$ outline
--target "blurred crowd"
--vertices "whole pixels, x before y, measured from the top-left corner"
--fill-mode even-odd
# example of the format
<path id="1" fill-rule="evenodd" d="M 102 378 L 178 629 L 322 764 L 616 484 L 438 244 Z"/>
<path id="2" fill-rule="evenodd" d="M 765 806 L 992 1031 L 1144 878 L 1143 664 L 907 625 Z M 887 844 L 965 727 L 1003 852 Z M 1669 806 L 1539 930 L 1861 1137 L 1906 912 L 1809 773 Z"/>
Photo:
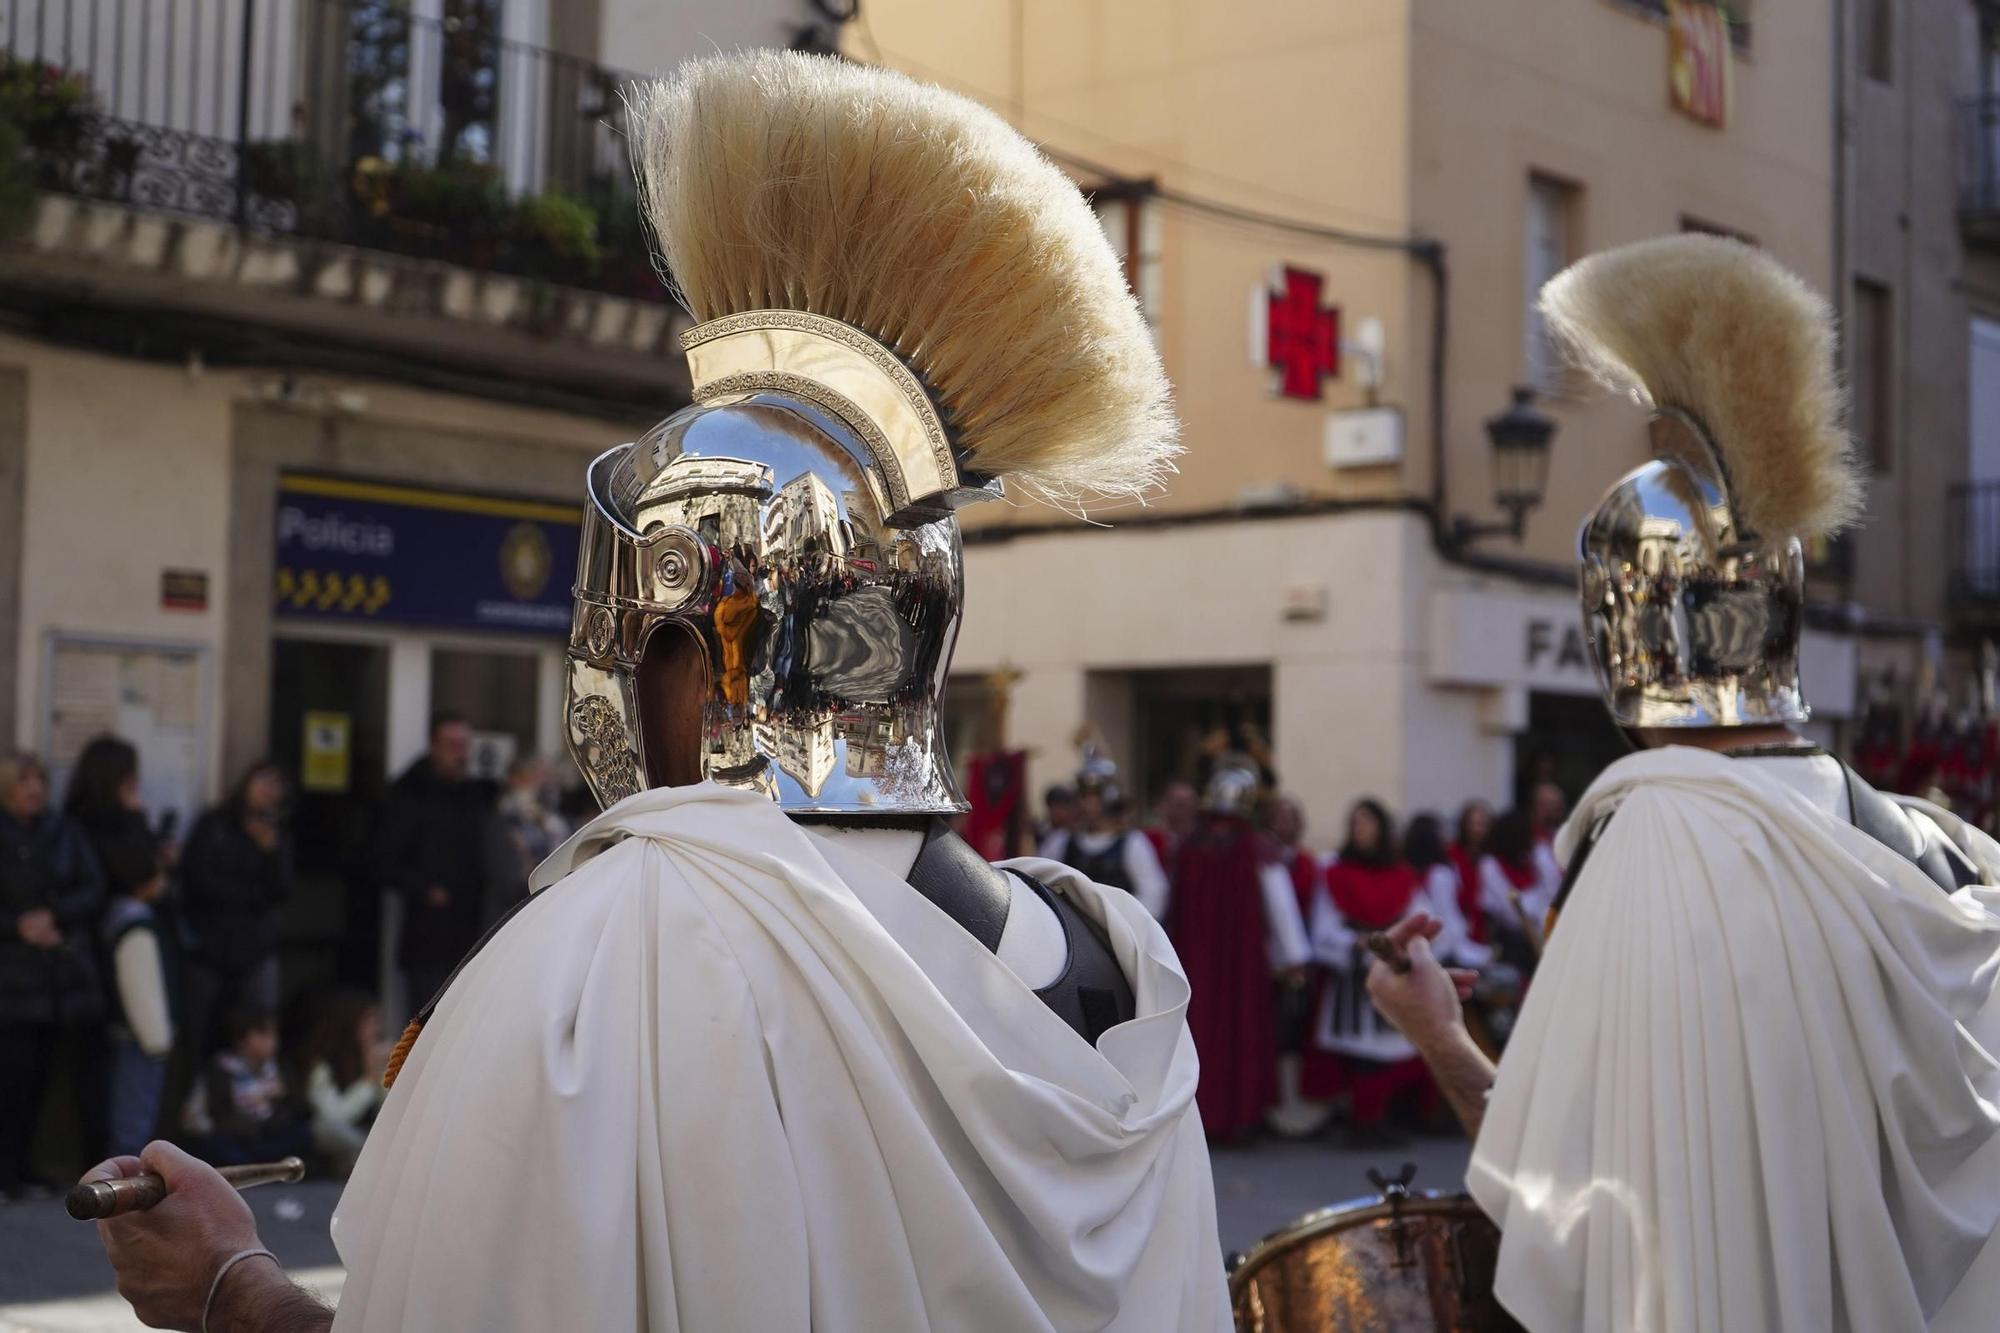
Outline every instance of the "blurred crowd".
<path id="1" fill-rule="evenodd" d="M 1414 1048 L 1379 1019 L 1365 992 L 1369 936 L 1420 910 L 1443 924 L 1432 948 L 1446 964 L 1479 972 L 1467 1014 L 1476 1038 L 1495 1053 L 1503 1046 L 1536 964 L 1542 924 L 1562 885 L 1551 843 L 1568 810 L 1564 792 L 1552 782 L 1536 782 L 1522 808 L 1499 812 L 1475 800 L 1446 817 L 1423 811 L 1402 824 L 1382 802 L 1365 798 L 1346 811 L 1334 854 L 1322 856 L 1306 848 L 1307 817 L 1297 802 L 1273 788 L 1268 770 L 1252 763 L 1218 771 L 1203 787 L 1173 782 L 1144 815 L 1131 808 L 1110 771 L 1087 764 L 1076 784 L 1047 790 L 1037 853 L 1130 892 L 1164 925 L 1191 983 L 1189 1022 L 1202 1064 L 1201 1110 L 1210 1138 L 1228 1142 L 1267 1132 L 1295 1138 L 1337 1131 L 1355 1146 L 1388 1146 L 1407 1132 L 1456 1132 Z"/>
<path id="2" fill-rule="evenodd" d="M 0 1115 L 0 1199 L 40 1198 L 87 1163 L 164 1136 L 219 1164 L 300 1155 L 335 1176 L 350 1169 L 379 1107 L 388 1040 L 377 986 L 304 985 L 280 976 L 281 914 L 294 886 L 291 780 L 272 762 L 257 762 L 184 835 L 143 808 L 136 748 L 108 735 L 83 749 L 59 798 L 34 755 L 0 756 Z M 1362 800 L 1346 813 L 1330 857 L 1306 849 L 1307 815 L 1277 789 L 1268 762 L 1227 755 L 1205 765 L 1201 783 L 1171 782 L 1140 818 L 1108 764 L 1090 760 L 1074 785 L 1047 790 L 1033 850 L 1131 894 L 1164 925 L 1190 981 L 1189 1023 L 1202 1061 L 1201 1113 L 1212 1138 L 1340 1132 L 1359 1144 L 1385 1144 L 1406 1130 L 1449 1130 L 1448 1118 L 1415 1051 L 1378 1019 L 1364 989 L 1370 935 L 1419 910 L 1443 923 L 1433 947 L 1447 964 L 1479 971 L 1470 1011 L 1477 1038 L 1498 1050 L 1534 968 L 1540 925 L 1561 884 L 1550 842 L 1565 813 L 1561 790 L 1540 782 L 1523 808 L 1499 813 L 1480 803 L 1400 821 L 1378 800 Z M 370 885 L 387 887 L 401 913 L 393 959 L 410 1009 L 433 996 L 480 934 L 526 892 L 529 874 L 571 831 L 554 800 L 548 764 L 524 756 L 496 783 L 471 774 L 472 732 L 461 716 L 434 718 L 427 751 L 394 781 L 371 832 Z"/>
<path id="3" fill-rule="evenodd" d="M 170 1137 L 206 1159 L 227 1165 L 301 1154 L 319 1171 L 342 1176 L 350 1169 L 382 1100 L 380 1077 L 387 1053 L 381 1008 L 373 988 L 285 987 L 280 974 L 280 919 L 294 880 L 289 777 L 271 762 L 257 762 L 180 838 L 170 818 L 152 819 L 140 798 L 139 752 L 123 739 L 104 735 L 82 749 L 59 800 L 41 760 L 23 753 L 0 756 L 0 1087 L 0 1201 L 41 1198 L 107 1153 L 132 1154 L 154 1137 Z M 570 831 L 551 803 L 548 765 L 517 758 L 501 785 L 470 775 L 471 732 L 463 717 L 434 718 L 427 752 L 396 780 L 379 822 L 377 874 L 402 903 L 397 959 L 412 1006 L 428 999 L 485 927 L 526 891 L 528 874 Z"/>

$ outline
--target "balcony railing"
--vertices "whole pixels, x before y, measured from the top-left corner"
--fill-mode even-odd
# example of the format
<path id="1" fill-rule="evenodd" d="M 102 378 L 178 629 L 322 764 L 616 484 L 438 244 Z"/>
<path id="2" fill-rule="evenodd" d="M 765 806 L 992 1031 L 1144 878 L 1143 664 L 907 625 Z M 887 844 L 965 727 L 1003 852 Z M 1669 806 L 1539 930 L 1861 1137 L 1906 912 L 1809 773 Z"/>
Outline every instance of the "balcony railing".
<path id="1" fill-rule="evenodd" d="M 2000 96 L 1983 96 L 1962 101 L 1959 108 L 1959 210 L 1962 228 L 1969 239 L 1989 244 L 2000 243 Z"/>
<path id="2" fill-rule="evenodd" d="M 0 134 L 10 122 L 25 144 L 42 188 L 144 208 L 200 216 L 263 231 L 352 244 L 645 298 L 664 298 L 633 196 L 626 151 L 624 87 L 632 76 L 540 47 L 510 27 L 528 7 L 478 0 L 0 0 L 6 52 L 0 71 Z"/>
<path id="3" fill-rule="evenodd" d="M 1950 599 L 1955 611 L 2000 612 L 2000 482 L 1981 481 L 1957 484 L 1950 489 L 1947 512 L 1950 559 Z"/>

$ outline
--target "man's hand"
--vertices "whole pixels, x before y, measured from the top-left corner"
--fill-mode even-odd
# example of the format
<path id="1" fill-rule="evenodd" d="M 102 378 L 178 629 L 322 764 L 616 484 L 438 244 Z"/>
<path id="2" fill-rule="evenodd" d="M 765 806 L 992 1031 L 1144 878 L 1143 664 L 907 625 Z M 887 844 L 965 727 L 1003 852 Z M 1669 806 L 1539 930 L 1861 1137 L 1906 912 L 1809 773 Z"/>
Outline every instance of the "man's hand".
<path id="1" fill-rule="evenodd" d="M 63 937 L 50 908 L 36 908 L 22 913 L 17 917 L 16 930 L 22 940 L 32 946 L 47 949 L 59 947 Z"/>
<path id="2" fill-rule="evenodd" d="M 1371 966 L 1366 982 L 1369 995 L 1379 1010 L 1411 1043 L 1428 1064 L 1439 1085 L 1469 1134 L 1476 1137 L 1483 1120 L 1485 1100 L 1495 1078 L 1495 1069 L 1464 1028 L 1462 1003 L 1477 979 L 1470 970 L 1444 968 L 1430 951 L 1430 941 L 1440 933 L 1443 923 L 1420 911 L 1387 931 L 1388 952 L 1405 965 L 1400 969 L 1380 956 Z"/>
<path id="3" fill-rule="evenodd" d="M 140 1157 L 114 1157 L 82 1176 L 84 1182 L 119 1179 L 149 1171 L 164 1177 L 169 1193 L 156 1207 L 97 1222 L 100 1237 L 117 1277 L 117 1290 L 148 1327 L 199 1330 L 210 1288 L 223 1261 L 239 1251 L 261 1247 L 253 1216 L 242 1196 L 211 1167 L 162 1140 L 147 1145 Z M 245 1269 L 275 1270 L 268 1260 L 257 1258 L 241 1262 L 224 1281 L 225 1289 L 252 1276 Z"/>
<path id="4" fill-rule="evenodd" d="M 1407 965 L 1401 970 L 1380 957 L 1373 962 L 1366 980 L 1367 989 L 1378 1010 L 1420 1050 L 1463 1027 L 1462 1002 L 1476 981 L 1476 974 L 1466 969 L 1448 969 L 1439 964 L 1428 945 L 1442 930 L 1442 921 L 1418 911 L 1386 932 L 1389 945 Z"/>

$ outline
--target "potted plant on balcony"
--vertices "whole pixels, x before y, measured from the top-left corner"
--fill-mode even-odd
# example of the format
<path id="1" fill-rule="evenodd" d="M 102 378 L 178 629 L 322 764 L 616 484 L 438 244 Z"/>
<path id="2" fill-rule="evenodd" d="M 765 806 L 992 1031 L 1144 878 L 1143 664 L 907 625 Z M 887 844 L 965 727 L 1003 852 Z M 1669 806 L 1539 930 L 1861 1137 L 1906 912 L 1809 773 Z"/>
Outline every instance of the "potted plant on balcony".
<path id="1" fill-rule="evenodd" d="M 492 163 L 449 157 L 435 164 L 407 159 L 389 169 L 381 183 L 381 206 L 376 215 L 387 247 L 476 268 L 490 268 L 499 255 L 511 216 L 501 172 Z"/>
<path id="2" fill-rule="evenodd" d="M 85 77 L 44 61 L 24 60 L 0 52 L 0 117 L 17 128 L 27 151 L 34 156 L 42 183 L 57 187 L 72 184 L 83 169 L 97 118 L 97 109 Z"/>
<path id="3" fill-rule="evenodd" d="M 242 187 L 249 197 L 249 215 L 260 224 L 312 235 L 330 235 L 335 221 L 332 179 L 325 157 L 316 144 L 302 138 L 292 137 L 249 142 L 242 147 Z"/>
<path id="4" fill-rule="evenodd" d="M 589 205 L 555 188 L 522 198 L 515 206 L 510 237 L 510 263 L 528 275 L 571 284 L 587 281 L 597 274 L 602 256 L 598 238 L 598 216 Z"/>

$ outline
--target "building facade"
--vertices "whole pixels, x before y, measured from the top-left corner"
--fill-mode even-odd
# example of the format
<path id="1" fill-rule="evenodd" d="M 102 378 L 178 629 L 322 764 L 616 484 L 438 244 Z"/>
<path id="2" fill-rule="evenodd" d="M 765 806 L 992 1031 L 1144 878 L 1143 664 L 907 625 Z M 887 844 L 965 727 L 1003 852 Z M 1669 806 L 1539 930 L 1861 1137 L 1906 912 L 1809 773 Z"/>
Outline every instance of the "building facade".
<path id="1" fill-rule="evenodd" d="M 1601 714 L 1574 604 L 1571 558 L 1577 522 L 1611 481 L 1644 458 L 1642 413 L 1564 372 L 1531 307 L 1539 282 L 1587 251 L 1685 228 L 1724 231 L 1755 241 L 1824 290 L 1835 286 L 1834 15 L 1832 3 L 1715 7 L 1603 0 L 1467 5 L 1438 0 L 1258 0 L 1231 6 L 1002 0 L 945 7 L 876 0 L 846 48 L 988 100 L 1094 189 L 1158 333 L 1186 429 L 1181 473 L 1149 509 L 1103 513 L 1096 528 L 1021 507 L 969 519 L 969 620 L 955 661 L 966 698 L 1009 689 L 1006 744 L 1031 749 L 1036 784 L 1068 776 L 1079 729 L 1092 729 L 1148 797 L 1169 777 L 1192 777 L 1220 731 L 1263 730 L 1325 845 L 1354 798 L 1376 794 L 1399 810 L 1453 809 L 1471 797 L 1508 805 L 1530 772 L 1578 787 L 1619 748 Z M 1502 530 L 1494 452 L 1485 427 L 1521 384 L 1556 426 L 1543 497 L 1517 533 Z M 1807 683 L 1829 738 L 1855 709 L 1857 636 L 1843 624 L 1809 635 Z"/>
<path id="2" fill-rule="evenodd" d="M 585 465 L 688 401 L 676 334 L 686 323 L 658 281 L 636 212 L 618 119 L 624 68 L 663 68 L 715 45 L 830 45 L 834 26 L 805 0 L 734 0 L 664 6 L 614 0 L 200 0 L 168 6 L 51 0 L 0 15 L 7 78 L 0 130 L 19 137 L 26 164 L 2 190 L 15 223 L 0 255 L 0 737 L 45 754 L 58 786 L 85 740 L 111 730 L 139 745 L 146 804 L 186 825 L 260 755 L 295 775 L 300 890 L 287 908 L 288 976 L 304 982 L 375 937 L 376 869 L 368 840 L 386 784 L 423 751 L 435 711 L 468 716 L 481 772 L 494 775 L 516 753 L 560 754 L 561 667 Z"/>

